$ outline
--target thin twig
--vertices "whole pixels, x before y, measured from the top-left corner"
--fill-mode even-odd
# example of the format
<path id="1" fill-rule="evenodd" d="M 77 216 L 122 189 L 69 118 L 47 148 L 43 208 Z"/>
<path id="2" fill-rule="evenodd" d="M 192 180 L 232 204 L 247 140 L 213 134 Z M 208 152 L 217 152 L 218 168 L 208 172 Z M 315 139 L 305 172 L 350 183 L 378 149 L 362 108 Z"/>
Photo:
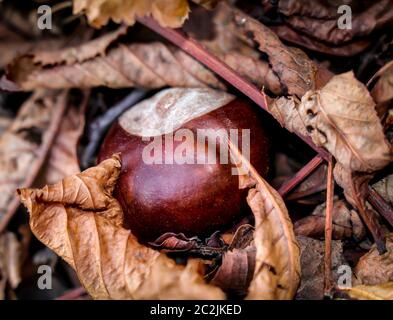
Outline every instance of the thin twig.
<path id="1" fill-rule="evenodd" d="M 56 298 L 55 300 L 75 300 L 82 297 L 82 296 L 86 295 L 86 290 L 82 287 L 77 287 L 79 288 L 72 289 L 68 291 L 62 295 Z"/>
<path id="2" fill-rule="evenodd" d="M 282 197 L 284 197 L 297 186 L 306 178 L 320 166 L 323 162 L 324 161 L 321 156 L 317 155 L 297 172 L 292 178 L 288 180 L 280 187 L 278 191 Z"/>
<path id="3" fill-rule="evenodd" d="M 333 286 L 332 271 L 331 247 L 332 237 L 332 218 L 333 214 L 334 192 L 334 187 L 333 168 L 334 164 L 332 155 L 328 161 L 327 182 L 326 208 L 325 231 L 325 246 L 324 269 L 324 295 L 330 297 Z"/>

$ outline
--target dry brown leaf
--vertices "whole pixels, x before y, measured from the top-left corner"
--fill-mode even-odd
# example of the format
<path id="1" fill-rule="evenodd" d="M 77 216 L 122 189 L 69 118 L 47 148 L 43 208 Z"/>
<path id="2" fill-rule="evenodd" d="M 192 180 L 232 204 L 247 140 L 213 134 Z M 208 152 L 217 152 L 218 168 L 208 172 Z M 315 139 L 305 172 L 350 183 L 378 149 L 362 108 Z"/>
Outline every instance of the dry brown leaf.
<path id="1" fill-rule="evenodd" d="M 285 15 L 288 16 L 297 15 L 325 19 L 338 17 L 337 8 L 331 5 L 326 1 L 322 0 L 318 0 L 314 1 L 312 7 L 308 0 L 282 0 L 278 2 L 278 10 Z M 269 0 L 262 0 L 262 4 L 265 6 L 269 4 Z"/>
<path id="2" fill-rule="evenodd" d="M 31 185 L 39 171 L 59 126 L 64 111 L 66 106 L 66 92 L 46 91 L 40 91 L 32 95 L 22 106 L 16 118 L 12 124 L 0 138 L 0 231 L 17 208 L 19 204 L 15 191 L 18 187 Z"/>
<path id="3" fill-rule="evenodd" d="M 66 177 L 80 172 L 80 168 L 77 155 L 77 144 L 83 132 L 85 123 L 85 112 L 89 94 L 85 91 L 83 94 L 83 100 L 78 106 L 71 104 L 68 107 L 55 138 L 52 144 L 43 169 L 42 177 L 45 182 L 44 184 L 53 184 Z"/>
<path id="4" fill-rule="evenodd" d="M 12 289 L 15 289 L 19 284 L 21 280 L 21 267 L 22 263 L 21 260 L 22 256 L 20 243 L 19 243 L 15 234 L 10 232 L 7 232 L 0 235 L 0 300 L 5 299 L 5 288 L 8 283 Z"/>
<path id="5" fill-rule="evenodd" d="M 392 161 L 391 148 L 385 137 L 378 117 L 375 110 L 375 104 L 365 86 L 356 79 L 351 71 L 334 77 L 322 89 L 315 91 L 309 91 L 303 96 L 300 105 L 292 98 L 280 98 L 269 102 L 269 108 L 276 119 L 291 132 L 296 132 L 302 135 L 309 134 L 316 145 L 324 147 L 333 154 L 339 164 L 350 171 L 371 172 L 379 170 Z"/>
<path id="6" fill-rule="evenodd" d="M 253 242 L 254 238 L 254 227 L 248 224 L 241 224 L 236 230 L 226 252 L 222 255 L 222 263 L 217 269 L 213 271 L 214 274 L 210 283 L 218 286 L 230 295 L 234 295 L 238 297 L 244 297 L 247 293 L 249 285 L 254 275 L 256 252 L 256 248 Z"/>
<path id="7" fill-rule="evenodd" d="M 393 174 L 392 174 L 385 177 L 379 181 L 374 184 L 373 183 L 373 188 L 377 191 L 380 196 L 384 198 L 388 203 L 393 206 Z"/>
<path id="8" fill-rule="evenodd" d="M 256 248 L 256 260 L 254 276 L 248 291 L 247 299 L 292 299 L 296 292 L 300 279 L 300 256 L 299 247 L 296 241 L 289 215 L 281 196 L 259 175 L 246 158 L 242 156 L 237 148 L 229 141 L 232 158 L 239 160 L 234 163 L 240 163 L 245 170 L 245 178 L 238 179 L 240 186 L 249 186 L 249 183 L 242 183 L 246 180 L 251 180 L 256 184 L 254 188 L 250 189 L 247 197 L 247 201 L 254 214 L 255 220 L 255 226 L 254 241 Z"/>
<path id="9" fill-rule="evenodd" d="M 224 86 L 212 72 L 180 50 L 168 45 L 157 42 L 146 44 L 121 45 L 111 50 L 104 56 L 99 56 L 80 63 L 74 63 L 56 66 L 46 65 L 36 65 L 32 63 L 35 57 L 22 57 L 9 66 L 7 77 L 14 82 L 23 90 L 30 90 L 38 88 L 60 88 L 105 86 L 113 88 L 131 87 L 160 88 L 166 86 L 189 87 L 204 87 L 208 85 L 215 88 L 224 88 Z"/>
<path id="10" fill-rule="evenodd" d="M 341 288 L 342 291 L 346 291 L 349 295 L 352 298 L 360 300 L 393 300 L 393 282 L 389 282 L 381 284 L 372 286 L 362 285 L 346 288 Z"/>
<path id="11" fill-rule="evenodd" d="M 216 287 L 205 284 L 202 277 L 198 272 L 198 261 L 191 260 L 186 267 L 180 266 L 166 256 L 139 243 L 130 231 L 121 227 L 123 216 L 120 204 L 111 196 L 121 167 L 119 154 L 79 174 L 66 178 L 57 184 L 38 189 L 19 189 L 21 200 L 30 212 L 30 226 L 36 237 L 60 256 L 75 269 L 81 282 L 92 297 L 96 299 L 223 299 L 224 293 Z"/>
<path id="12" fill-rule="evenodd" d="M 304 34 L 293 29 L 289 26 L 285 24 L 281 25 L 275 26 L 269 26 L 280 38 L 286 41 L 311 50 L 323 53 L 329 55 L 346 57 L 350 57 L 360 53 L 370 46 L 371 41 L 362 39 L 341 45 L 337 46 L 333 45 L 328 45 L 311 37 Z"/>
<path id="13" fill-rule="evenodd" d="M 256 247 L 252 245 L 241 249 L 235 248 L 226 252 L 223 256 L 222 263 L 210 283 L 216 285 L 229 294 L 234 294 L 238 296 L 243 296 L 247 294 L 247 290 L 254 275 L 256 252 Z"/>
<path id="14" fill-rule="evenodd" d="M 158 42 L 146 44 L 136 44 L 126 45 L 122 44 L 111 50 L 105 55 L 92 58 L 80 63 L 61 64 L 61 58 L 58 62 L 50 61 L 56 66 L 39 63 L 35 64 L 35 55 L 19 58 L 9 65 L 7 76 L 9 80 L 16 83 L 20 90 L 30 90 L 38 88 L 60 88 L 105 86 L 113 88 L 130 87 L 160 88 L 165 86 L 188 87 L 204 87 L 208 86 L 220 89 L 225 89 L 225 85 L 210 71 L 198 62 L 180 50 L 168 45 Z M 221 59 L 235 69 L 243 76 L 259 87 L 265 86 L 274 93 L 280 93 L 280 84 L 266 62 L 231 51 L 227 53 L 216 53 Z M 57 53 L 55 52 L 45 59 L 53 59 Z"/>
<path id="15" fill-rule="evenodd" d="M 268 104 L 268 108 L 270 112 L 279 123 L 284 127 L 291 132 L 295 133 L 296 132 L 303 136 L 307 136 L 308 133 L 306 129 L 306 126 L 298 110 L 300 101 L 294 96 L 287 97 L 281 97 L 274 99 L 267 98 Z"/>
<path id="16" fill-rule="evenodd" d="M 391 61 L 385 65 L 370 79 L 369 83 L 376 81 L 376 82 L 371 91 L 371 94 L 377 104 L 381 104 L 389 102 L 393 99 L 393 61 Z"/>
<path id="17" fill-rule="evenodd" d="M 92 40 L 84 42 L 77 46 L 69 46 L 60 50 L 40 50 L 42 51 L 35 50 L 34 56 L 30 53 L 31 63 L 35 65 L 42 65 L 46 66 L 51 65 L 79 63 L 97 56 L 104 55 L 107 48 L 117 40 L 121 36 L 127 33 L 127 26 L 122 26 L 117 29 L 102 36 Z"/>
<path id="18" fill-rule="evenodd" d="M 336 17 L 328 20 L 323 20 L 322 24 L 320 19 L 311 17 L 294 15 L 286 19 L 285 21 L 294 28 L 308 35 L 326 43 L 339 44 L 348 42 L 357 37 L 357 38 L 368 35 L 374 31 L 384 27 L 388 28 L 393 22 L 393 3 L 389 0 L 383 0 L 379 1 L 375 1 L 369 8 L 358 14 L 354 13 L 352 17 L 352 27 L 347 29 L 342 29 L 338 28 Z M 317 10 L 316 6 L 314 9 Z"/>
<path id="19" fill-rule="evenodd" d="M 332 231 L 333 239 L 342 239 L 354 237 L 357 240 L 361 240 L 364 236 L 366 232 L 363 224 L 357 212 L 348 208 L 344 200 L 340 200 L 336 199 L 334 202 L 332 217 L 333 224 L 332 227 Z M 315 238 L 323 238 L 325 230 L 326 210 L 326 203 L 323 203 L 315 208 L 311 215 L 299 220 L 295 222 L 294 227 L 295 234 Z"/>
<path id="20" fill-rule="evenodd" d="M 149 1 L 143 0 L 128 1 L 110 0 L 73 0 L 73 10 L 74 14 L 85 12 L 90 24 L 95 27 L 100 27 L 107 24 L 110 19 L 111 19 L 117 23 L 123 22 L 129 25 L 131 25 L 135 23 L 137 17 L 140 17 L 151 14 L 162 26 L 175 28 L 180 27 L 188 17 L 189 9 L 187 0 L 175 0 L 171 1 L 159 0 L 153 0 Z"/>
<path id="21" fill-rule="evenodd" d="M 240 34 L 245 35 L 248 39 L 256 42 L 259 46 L 259 50 L 267 54 L 271 67 L 279 79 L 281 84 L 286 90 L 291 95 L 303 96 L 306 91 L 317 88 L 317 68 L 313 62 L 309 59 L 305 53 L 298 49 L 285 46 L 280 40 L 277 35 L 261 23 L 245 14 L 240 10 L 236 9 L 232 9 L 233 18 L 238 28 Z"/>
<path id="22" fill-rule="evenodd" d="M 299 244 L 301 252 L 301 264 L 302 276 L 300 285 L 296 295 L 296 299 L 303 300 L 320 300 L 324 298 L 324 267 L 325 245 L 324 241 L 322 241 L 302 236 L 297 236 L 297 240 Z M 342 242 L 333 240 L 332 243 L 332 267 L 333 279 L 336 280 L 341 276 L 337 269 L 342 265 L 346 264 L 343 254 L 343 247 Z"/>
<path id="23" fill-rule="evenodd" d="M 368 253 L 361 257 L 355 268 L 354 272 L 356 277 L 356 281 L 358 284 L 371 285 L 377 285 L 386 282 L 393 281 L 393 233 L 391 233 L 386 236 L 386 244 L 387 252 L 381 255 L 379 253 L 375 244 L 372 247 Z"/>
<path id="24" fill-rule="evenodd" d="M 377 213 L 372 208 L 367 206 L 366 200 L 369 192 L 368 184 L 373 175 L 371 174 L 359 172 L 353 172 L 343 167 L 343 164 L 336 164 L 334 168 L 334 176 L 336 183 L 343 188 L 345 197 L 352 206 L 357 209 L 364 222 L 367 226 L 373 236 L 379 251 L 381 253 L 385 252 L 385 232 L 379 222 Z"/>

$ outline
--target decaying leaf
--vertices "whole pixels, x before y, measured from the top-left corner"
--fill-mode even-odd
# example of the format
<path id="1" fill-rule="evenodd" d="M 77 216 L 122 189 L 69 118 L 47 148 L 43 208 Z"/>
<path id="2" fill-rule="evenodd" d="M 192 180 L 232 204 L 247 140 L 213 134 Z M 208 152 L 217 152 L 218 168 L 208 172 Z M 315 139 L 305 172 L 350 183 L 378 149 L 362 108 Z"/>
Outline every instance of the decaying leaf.
<path id="1" fill-rule="evenodd" d="M 319 299 L 323 299 L 324 295 L 324 265 L 325 245 L 324 241 L 318 240 L 303 236 L 297 236 L 297 240 L 299 244 L 301 255 L 300 253 L 302 275 L 300 285 L 295 298 L 301 300 L 309 299 L 314 300 Z M 336 280 L 340 277 L 339 268 L 341 266 L 346 264 L 343 256 L 343 247 L 341 241 L 332 240 L 332 249 L 331 253 L 332 259 L 332 267 L 333 279 Z"/>
<path id="2" fill-rule="evenodd" d="M 39 91 L 32 95 L 22 106 L 16 118 L 12 124 L 0 138 L 0 231 L 17 208 L 19 204 L 15 191 L 18 187 L 31 185 L 43 163 L 47 153 L 56 133 L 66 106 L 66 92 L 50 91 Z"/>
<path id="3" fill-rule="evenodd" d="M 254 276 L 249 287 L 248 292 L 247 299 L 292 299 L 296 292 L 300 279 L 300 254 L 287 209 L 281 197 L 256 171 L 245 157 L 241 155 L 238 149 L 229 141 L 231 155 L 236 159 L 235 163 L 241 163 L 243 169 L 245 169 L 244 177 L 239 179 L 239 185 L 244 187 L 250 185 L 250 183 L 244 183 L 245 180 L 253 181 L 255 186 L 249 190 L 247 201 L 254 214 L 255 220 L 255 226 L 254 241 L 256 248 L 256 260 Z"/>
<path id="4" fill-rule="evenodd" d="M 393 281 L 393 234 L 391 233 L 386 236 L 386 246 L 387 252 L 381 255 L 379 253 L 375 244 L 368 253 L 361 257 L 354 271 L 357 283 L 365 285 L 378 285 L 382 283 L 389 282 Z"/>
<path id="5" fill-rule="evenodd" d="M 259 50 L 267 54 L 268 58 L 273 70 L 280 80 L 281 85 L 285 88 L 289 94 L 301 97 L 305 92 L 316 88 L 317 76 L 317 68 L 313 62 L 309 59 L 305 53 L 298 49 L 285 46 L 274 33 L 267 27 L 237 9 L 232 9 L 233 18 L 237 26 L 240 33 L 247 36 L 251 40 L 256 42 L 259 46 Z"/>
<path id="6" fill-rule="evenodd" d="M 5 288 L 8 283 L 12 289 L 15 289 L 19 284 L 21 280 L 21 258 L 22 256 L 21 251 L 21 247 L 19 243 L 15 234 L 10 232 L 7 232 L 0 235 L 0 300 L 3 300 L 5 297 Z"/>
<path id="7" fill-rule="evenodd" d="M 393 124 L 393 114 L 392 110 L 393 92 L 393 61 L 391 61 L 386 64 L 379 70 L 375 74 L 368 82 L 368 87 L 372 86 L 371 93 L 373 98 L 377 105 L 376 107 L 379 117 L 384 120 L 385 129 Z"/>
<path id="8" fill-rule="evenodd" d="M 366 201 L 369 190 L 368 189 L 368 184 L 373 175 L 362 172 L 353 172 L 345 168 L 340 163 L 334 166 L 334 176 L 336 183 L 343 188 L 345 197 L 352 206 L 357 209 L 364 222 L 372 234 L 380 253 L 386 252 L 385 241 L 385 232 L 379 222 L 377 213 L 372 208 L 368 207 Z"/>
<path id="9" fill-rule="evenodd" d="M 338 28 L 337 22 L 337 18 L 326 20 L 324 20 L 322 24 L 320 19 L 311 17 L 301 16 L 294 15 L 286 19 L 286 22 L 294 28 L 306 34 L 325 42 L 335 44 L 342 44 L 350 41 L 356 37 L 367 36 L 372 32 L 383 27 L 389 27 L 393 22 L 393 3 L 389 0 L 382 0 L 380 1 L 376 1 L 366 10 L 357 14 L 353 14 L 351 28 Z"/>
<path id="10" fill-rule="evenodd" d="M 325 54 L 334 56 L 351 57 L 356 55 L 360 53 L 369 47 L 371 43 L 369 40 L 365 40 L 361 39 L 356 41 L 336 46 L 337 45 L 328 45 L 321 41 L 319 41 L 301 32 L 296 31 L 287 24 L 275 26 L 269 26 L 280 38 L 288 42 L 293 43 L 297 45 L 317 52 L 321 52 Z"/>
<path id="11" fill-rule="evenodd" d="M 340 200 L 336 199 L 334 202 L 332 218 L 333 222 L 332 228 L 332 233 L 333 239 L 339 239 L 339 240 L 352 237 L 360 241 L 364 236 L 366 231 L 362 222 L 357 212 L 348 208 L 344 200 Z M 295 222 L 294 227 L 295 234 L 298 235 L 307 236 L 313 238 L 323 238 L 325 230 L 326 210 L 326 203 L 323 203 L 315 208 L 311 215 Z"/>
<path id="12" fill-rule="evenodd" d="M 210 283 L 218 286 L 223 289 L 226 293 L 242 297 L 246 295 L 251 281 L 253 277 L 255 269 L 256 248 L 254 244 L 254 227 L 248 224 L 243 224 L 237 229 L 227 250 L 222 257 L 222 263 L 217 269 Z"/>
<path id="13" fill-rule="evenodd" d="M 46 66 L 52 65 L 79 63 L 95 57 L 97 56 L 104 55 L 109 46 L 115 42 L 120 37 L 126 33 L 128 28 L 125 26 L 120 26 L 119 28 L 100 37 L 74 46 L 70 45 L 60 50 L 35 50 L 33 55 L 31 51 L 30 54 L 25 56 L 26 59 L 31 59 L 27 65 L 28 66 L 32 64 Z"/>
<path id="14" fill-rule="evenodd" d="M 323 0 L 318 0 L 314 1 L 312 7 L 307 0 L 280 0 L 277 5 L 277 9 L 283 14 L 287 16 L 297 15 L 324 19 L 335 18 L 339 16 L 336 8 L 328 2 Z M 265 8 L 269 5 L 270 0 L 262 0 L 262 4 Z"/>
<path id="15" fill-rule="evenodd" d="M 352 298 L 360 300 L 393 300 L 393 282 L 388 282 L 381 284 L 372 286 L 370 285 L 361 285 L 353 287 L 341 288 L 342 291 L 346 291 L 349 295 Z"/>
<path id="16" fill-rule="evenodd" d="M 111 196 L 121 168 L 119 154 L 79 174 L 66 178 L 57 184 L 38 189 L 19 189 L 20 199 L 30 212 L 30 226 L 36 237 L 60 256 L 75 269 L 81 282 L 92 297 L 96 299 L 203 299 L 222 299 L 225 295 L 216 287 L 205 284 L 202 277 L 198 272 L 198 261 L 192 260 L 185 267 L 177 265 L 163 254 L 140 244 L 130 231 L 122 228 L 122 211 L 118 202 Z"/>
<path id="17" fill-rule="evenodd" d="M 45 184 L 53 184 L 70 175 L 80 172 L 80 168 L 77 155 L 77 146 L 79 139 L 83 132 L 85 121 L 85 115 L 87 99 L 89 95 L 85 92 L 79 105 L 69 104 L 59 129 L 53 142 L 46 160 L 45 166 L 42 173 Z"/>
<path id="18" fill-rule="evenodd" d="M 108 52 L 105 56 L 98 56 L 79 63 L 74 63 L 55 66 L 33 63 L 34 57 L 23 57 L 15 62 L 9 67 L 7 78 L 14 82 L 23 90 L 30 90 L 38 88 L 61 88 L 80 87 L 84 88 L 104 85 L 113 88 L 132 87 L 159 88 L 165 86 L 190 87 L 204 87 L 209 85 L 215 88 L 224 88 L 222 84 L 213 73 L 178 49 L 158 42 L 146 44 L 135 44 L 125 45 L 121 44 Z"/>
<path id="19" fill-rule="evenodd" d="M 2 84 L 3 88 L 10 90 L 7 85 L 10 81 L 20 90 L 30 90 L 38 88 L 63 88 L 80 87 L 84 88 L 104 85 L 113 88 L 131 87 L 160 88 L 168 85 L 180 87 L 202 87 L 209 86 L 215 88 L 224 89 L 225 85 L 210 71 L 198 62 L 180 50 L 168 45 L 158 42 L 144 44 L 120 44 L 103 55 L 102 50 L 98 50 L 92 43 L 88 43 L 83 46 L 68 48 L 69 55 L 62 52 L 39 53 L 21 57 L 15 60 L 8 67 L 7 78 L 3 77 Z M 227 52 L 216 52 L 214 53 L 240 74 L 259 87 L 265 86 L 274 93 L 280 93 L 281 88 L 277 78 L 272 72 L 267 63 L 256 58 L 239 53 L 234 49 Z M 99 41 L 100 47 L 107 43 L 108 37 Z M 79 50 L 82 50 L 81 55 L 86 57 L 80 59 Z M 75 57 L 79 57 L 77 61 Z"/>
<path id="20" fill-rule="evenodd" d="M 161 0 L 146 1 L 142 0 L 130 1 L 125 1 L 121 2 L 113 0 L 94 0 L 90 1 L 80 0 L 73 0 L 73 10 L 74 14 L 81 12 L 85 12 L 90 24 L 95 27 L 100 27 L 107 24 L 110 19 L 118 23 L 124 22 L 129 25 L 131 25 L 135 23 L 137 17 L 140 17 L 152 14 L 155 19 L 163 26 L 174 27 L 180 27 L 188 16 L 189 8 L 187 0 L 177 0 L 169 2 Z"/>
<path id="21" fill-rule="evenodd" d="M 374 184 L 373 183 L 373 187 L 378 193 L 380 195 L 391 205 L 393 205 L 393 174 L 390 174 Z"/>
<path id="22" fill-rule="evenodd" d="M 371 94 L 377 104 L 385 103 L 393 99 L 393 61 L 391 61 L 385 65 L 374 75 L 372 79 L 370 79 L 369 83 L 376 81 L 376 82 L 371 91 Z"/>
<path id="23" fill-rule="evenodd" d="M 325 87 L 318 91 L 305 93 L 299 108 L 299 112 L 309 133 L 316 145 L 325 147 L 344 167 L 354 171 L 371 172 L 382 168 L 391 161 L 391 148 L 385 137 L 378 117 L 375 110 L 375 104 L 366 87 L 355 78 L 352 71 L 333 77 Z"/>
<path id="24" fill-rule="evenodd" d="M 336 159 L 339 164 L 351 171 L 370 172 L 381 169 L 391 161 L 391 147 L 385 137 L 378 117 L 375 110 L 375 104 L 366 87 L 355 78 L 351 71 L 334 77 L 322 89 L 315 91 L 308 91 L 302 98 L 301 103 L 297 105 L 292 99 L 280 98 L 271 103 L 269 107 L 276 118 L 292 132 L 297 132 L 303 135 L 307 132 L 317 146 L 321 146 L 327 149 Z"/>

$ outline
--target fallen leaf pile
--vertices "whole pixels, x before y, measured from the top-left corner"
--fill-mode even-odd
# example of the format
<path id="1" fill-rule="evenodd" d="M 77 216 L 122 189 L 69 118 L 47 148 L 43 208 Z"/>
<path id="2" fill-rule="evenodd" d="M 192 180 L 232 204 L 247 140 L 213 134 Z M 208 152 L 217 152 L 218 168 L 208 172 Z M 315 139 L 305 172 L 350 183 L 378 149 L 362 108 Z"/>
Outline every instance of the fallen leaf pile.
<path id="1" fill-rule="evenodd" d="M 46 91 L 38 91 L 24 103 L 16 119 L 4 133 L 0 136 L 0 225 L 4 226 L 18 206 L 19 202 L 15 196 L 15 190 L 19 187 L 31 185 L 42 165 L 56 133 L 59 124 L 66 106 L 66 92 Z"/>
<path id="2" fill-rule="evenodd" d="M 271 300 L 340 298 L 351 299 L 393 300 L 393 148 L 393 36 L 390 30 L 393 25 L 393 4 L 391 0 L 359 1 L 316 0 L 282 0 L 278 1 L 160 0 L 76 0 L 52 4 L 51 29 L 38 28 L 38 1 L 22 9 L 20 3 L 1 1 L 0 45 L 0 299 L 44 298 L 143 299 L 262 299 Z M 127 229 L 118 197 L 118 180 L 122 166 L 122 154 L 118 153 L 98 164 L 97 155 L 114 122 L 138 123 L 143 113 L 131 109 L 132 119 L 121 117 L 144 98 L 145 107 L 158 91 L 169 92 L 158 105 L 158 116 L 153 126 L 160 126 L 170 112 L 175 87 L 191 92 L 215 90 L 214 103 L 220 95 L 247 100 L 252 108 L 262 107 L 261 120 L 272 143 L 268 176 L 258 172 L 231 141 L 227 141 L 234 170 L 239 170 L 239 189 L 245 189 L 247 197 L 238 220 L 207 235 L 167 232 L 147 243 L 138 241 L 137 230 Z M 206 100 L 190 101 L 186 99 L 166 124 L 173 124 L 206 107 Z M 39 274 L 37 268 L 44 263 L 52 267 L 54 289 L 49 292 L 35 288 Z M 352 286 L 340 285 L 342 266 L 351 270 Z M 338 27 L 345 20 L 351 28 Z M 350 9 L 351 19 L 344 19 Z"/>

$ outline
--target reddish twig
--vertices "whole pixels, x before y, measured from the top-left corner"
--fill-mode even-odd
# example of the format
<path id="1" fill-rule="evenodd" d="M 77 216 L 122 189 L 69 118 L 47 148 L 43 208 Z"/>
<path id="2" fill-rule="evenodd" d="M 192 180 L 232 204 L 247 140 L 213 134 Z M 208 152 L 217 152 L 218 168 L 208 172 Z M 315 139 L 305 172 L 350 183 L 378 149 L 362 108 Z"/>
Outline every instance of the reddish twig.
<path id="1" fill-rule="evenodd" d="M 77 287 L 79 288 L 72 289 L 68 291 L 64 294 L 56 298 L 56 300 L 75 300 L 87 294 L 85 289 L 82 287 Z"/>
<path id="2" fill-rule="evenodd" d="M 138 18 L 139 22 L 157 33 L 177 46 L 220 76 L 255 102 L 255 103 L 266 111 L 270 113 L 266 101 L 266 95 L 248 81 L 244 79 L 231 68 L 212 54 L 194 39 L 188 36 L 180 30 L 171 29 L 162 27 L 153 19 L 148 17 Z M 389 222 L 393 221 L 393 212 L 388 203 L 386 203 L 382 198 L 375 200 L 375 193 L 371 192 L 368 198 L 372 198 L 370 202 L 379 204 L 377 208 L 380 212 Z M 321 158 L 328 161 L 329 157 L 329 152 L 322 148 L 316 146 L 312 141 L 310 137 L 307 137 L 297 134 L 300 138 L 317 152 Z"/>
<path id="3" fill-rule="evenodd" d="M 317 155 L 297 172 L 292 178 L 288 180 L 280 187 L 278 191 L 282 197 L 284 197 L 292 190 L 298 185 L 314 171 L 323 163 L 323 160 L 321 156 Z"/>
<path id="4" fill-rule="evenodd" d="M 332 270 L 331 248 L 332 236 L 332 218 L 333 214 L 334 192 L 333 164 L 333 158 L 331 155 L 328 162 L 327 179 L 327 184 L 326 207 L 325 230 L 325 246 L 324 269 L 324 292 L 325 296 L 330 296 L 333 287 Z"/>

